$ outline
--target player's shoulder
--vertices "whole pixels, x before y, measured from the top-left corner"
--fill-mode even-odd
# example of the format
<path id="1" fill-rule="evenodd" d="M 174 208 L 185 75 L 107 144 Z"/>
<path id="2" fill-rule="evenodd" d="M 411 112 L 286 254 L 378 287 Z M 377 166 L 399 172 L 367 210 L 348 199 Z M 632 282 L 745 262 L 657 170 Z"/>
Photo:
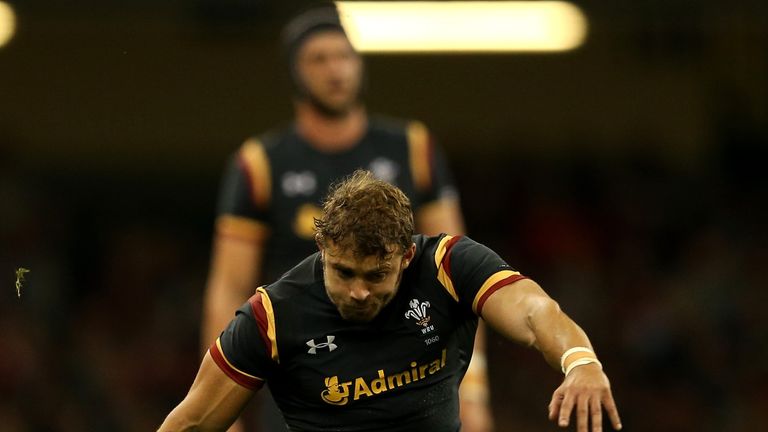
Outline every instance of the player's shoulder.
<path id="1" fill-rule="evenodd" d="M 416 246 L 416 253 L 413 262 L 417 262 L 426 264 L 430 266 L 435 264 L 435 258 L 441 249 L 445 249 L 446 243 L 453 239 L 454 242 L 462 236 L 453 236 L 443 233 L 442 234 L 431 236 L 420 234 L 413 235 L 413 241 Z"/>
<path id="2" fill-rule="evenodd" d="M 439 241 L 446 236 L 445 232 L 437 235 L 432 236 L 423 234 L 414 234 L 412 237 L 413 241 L 416 246 L 416 253 L 418 254 L 426 252 L 424 251 L 432 250 Z"/>
<path id="3" fill-rule="evenodd" d="M 382 114 L 376 114 L 369 117 L 369 128 L 372 133 L 386 135 L 395 135 L 403 137 L 407 137 L 414 129 L 423 129 L 425 132 L 427 129 L 426 125 L 419 120 L 394 117 Z"/>
<path id="4" fill-rule="evenodd" d="M 238 149 L 239 152 L 248 147 L 258 146 L 269 152 L 281 147 L 287 142 L 291 141 L 293 136 L 295 135 L 295 126 L 291 123 L 285 123 L 273 127 L 264 131 L 250 135 L 243 141 Z"/>
<path id="5" fill-rule="evenodd" d="M 312 293 L 316 290 L 317 286 L 322 285 L 322 265 L 319 257 L 319 253 L 314 253 L 306 258 L 294 267 L 286 272 L 277 280 L 271 283 L 266 287 L 266 291 L 272 301 L 283 303 L 302 302 L 309 301 Z"/>
<path id="6" fill-rule="evenodd" d="M 469 257 L 481 259 L 487 253 L 492 252 L 488 247 L 476 241 L 465 235 L 453 235 L 442 233 L 436 236 L 414 235 L 414 242 L 417 246 L 417 254 L 435 262 L 439 263 L 446 259 L 450 259 L 451 256 L 460 255 L 464 258 Z"/>
<path id="7" fill-rule="evenodd" d="M 446 252 L 466 254 L 474 256 L 481 256 L 488 252 L 492 252 L 490 248 L 466 235 L 445 235 L 440 241 L 437 247 L 438 251 L 442 248 Z"/>

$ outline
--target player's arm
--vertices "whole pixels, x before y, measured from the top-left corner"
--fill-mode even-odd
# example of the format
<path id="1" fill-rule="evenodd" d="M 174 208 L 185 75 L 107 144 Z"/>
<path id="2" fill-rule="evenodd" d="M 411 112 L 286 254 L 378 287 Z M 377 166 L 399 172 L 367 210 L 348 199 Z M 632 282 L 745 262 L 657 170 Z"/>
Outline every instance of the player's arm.
<path id="1" fill-rule="evenodd" d="M 265 222 L 269 207 L 271 178 L 268 159 L 261 143 L 256 139 L 248 139 L 229 161 L 224 173 L 218 199 L 218 205 L 209 275 L 203 300 L 203 311 L 201 337 L 203 350 L 207 349 L 232 318 L 235 310 L 252 295 L 260 282 L 265 244 L 269 230 Z"/>
<path id="2" fill-rule="evenodd" d="M 621 429 L 621 424 L 611 391 L 609 382 L 599 362 L 588 360 L 594 357 L 589 339 L 583 330 L 561 310 L 558 304 L 544 292 L 539 285 L 528 279 L 522 279 L 500 289 L 487 299 L 480 312 L 484 320 L 493 328 L 510 339 L 534 347 L 540 351 L 549 364 L 560 369 L 562 359 L 574 365 L 567 373 L 562 384 L 554 393 L 550 404 L 549 417 L 563 427 L 567 427 L 574 410 L 579 432 L 587 432 L 589 423 L 593 432 L 602 431 L 602 409 L 607 412 L 614 429 Z M 582 349 L 574 355 L 566 355 L 573 348 Z"/>
<path id="3" fill-rule="evenodd" d="M 233 423 L 252 396 L 254 392 L 238 384 L 225 374 L 214 362 L 209 351 L 204 357 L 197 375 L 188 393 L 182 402 L 172 410 L 157 432 L 206 431 L 224 431 Z"/>
<path id="4" fill-rule="evenodd" d="M 465 233 L 465 225 L 460 206 L 459 196 L 455 191 L 451 174 L 441 150 L 428 142 L 430 138 L 428 134 L 423 136 L 425 150 L 431 148 L 424 153 L 416 150 L 415 155 L 423 154 L 430 155 L 434 159 L 426 164 L 434 168 L 430 175 L 429 188 L 425 192 L 425 197 L 433 199 L 417 207 L 414 216 L 417 232 L 429 235 L 436 235 L 443 233 L 458 235 Z M 460 386 L 460 410 L 463 432 L 489 432 L 495 429 L 490 409 L 489 390 L 485 351 L 485 327 L 481 321 L 476 334 L 471 362 Z M 419 178 L 418 170 L 414 172 L 415 178 Z M 418 145 L 418 139 L 411 145 Z M 414 137 L 419 136 L 418 130 Z"/>
<path id="5" fill-rule="evenodd" d="M 427 235 L 436 235 L 442 233 L 453 235 L 463 234 L 465 230 L 464 222 L 460 207 L 460 200 L 454 183 L 452 174 L 442 150 L 435 142 L 434 138 L 423 123 L 417 122 L 410 122 L 407 130 L 410 158 L 411 175 L 419 198 L 420 205 L 416 206 L 414 217 L 417 231 Z"/>
<path id="6" fill-rule="evenodd" d="M 222 228 L 222 219 L 230 216 L 220 216 L 214 241 L 208 280 L 203 301 L 203 315 L 201 331 L 201 344 L 204 350 L 218 337 L 221 331 L 231 319 L 236 309 L 249 297 L 253 294 L 260 280 L 265 234 L 259 234 L 259 230 L 254 230 L 252 235 L 245 235 L 229 232 Z M 244 432 L 243 422 L 238 420 L 228 431 L 233 432 Z"/>
<path id="7" fill-rule="evenodd" d="M 475 342 L 471 361 L 460 387 L 460 413 L 464 432 L 489 432 L 494 429 L 493 420 L 489 405 L 489 389 L 485 350 L 486 328 L 481 320 L 475 336 Z M 453 196 L 442 198 L 419 207 L 415 215 L 417 231 L 429 235 L 436 235 L 440 233 L 447 233 L 453 235 L 463 234 L 465 230 L 458 197 Z"/>
<path id="8" fill-rule="evenodd" d="M 426 235 L 436 235 L 442 233 L 446 233 L 452 235 L 457 235 L 465 233 L 464 221 L 461 213 L 459 199 L 452 197 L 445 197 L 423 205 L 419 207 L 415 213 L 415 223 L 417 231 Z"/>
<path id="9" fill-rule="evenodd" d="M 232 318 L 235 310 L 248 298 L 253 294 L 260 280 L 264 249 L 267 230 L 257 223 L 241 219 L 224 219 L 232 216 L 220 216 L 217 225 L 217 234 L 215 235 L 209 274 L 203 301 L 203 315 L 201 333 L 201 346 L 207 349 Z M 233 225 L 237 223 L 242 224 L 237 232 Z"/>

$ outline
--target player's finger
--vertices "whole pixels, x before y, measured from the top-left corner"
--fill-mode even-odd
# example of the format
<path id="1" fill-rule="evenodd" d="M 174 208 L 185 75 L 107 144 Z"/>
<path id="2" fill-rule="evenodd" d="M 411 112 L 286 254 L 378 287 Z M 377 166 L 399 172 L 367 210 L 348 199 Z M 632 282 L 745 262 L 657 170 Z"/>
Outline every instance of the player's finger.
<path id="1" fill-rule="evenodd" d="M 589 403 L 590 399 L 588 395 L 583 395 L 578 398 L 576 409 L 577 427 L 577 432 L 588 432 L 589 410 Z"/>
<path id="2" fill-rule="evenodd" d="M 559 413 L 562 403 L 564 396 L 559 390 L 554 392 L 551 400 L 548 407 L 549 409 L 549 417 L 548 415 L 549 420 L 553 421 L 557 418 L 557 414 Z"/>
<path id="3" fill-rule="evenodd" d="M 573 396 L 569 394 L 565 394 L 561 403 L 559 412 L 558 417 L 558 425 L 561 427 L 567 427 L 569 424 L 570 418 L 576 401 Z"/>
<path id="4" fill-rule="evenodd" d="M 592 432 L 602 432 L 602 406 L 601 402 L 599 398 L 594 397 L 590 399 L 589 407 L 592 430 Z"/>
<path id="5" fill-rule="evenodd" d="M 616 430 L 622 430 L 622 425 L 615 402 L 610 392 L 608 392 L 607 396 L 603 399 L 602 404 L 610 419 L 613 427 Z"/>

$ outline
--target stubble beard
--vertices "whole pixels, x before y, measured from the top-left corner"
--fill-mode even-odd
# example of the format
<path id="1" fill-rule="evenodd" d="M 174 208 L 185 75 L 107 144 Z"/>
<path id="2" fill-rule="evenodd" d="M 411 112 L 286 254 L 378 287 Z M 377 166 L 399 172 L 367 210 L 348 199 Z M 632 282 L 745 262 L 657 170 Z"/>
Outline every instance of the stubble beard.
<path id="1" fill-rule="evenodd" d="M 350 311 L 343 308 L 335 301 L 326 288 L 326 291 L 329 297 L 344 320 L 360 324 L 368 323 L 374 320 L 388 304 L 392 301 L 399 291 L 401 281 L 405 269 L 401 269 L 398 275 L 394 291 L 388 296 L 384 298 L 381 305 L 374 313 L 368 314 L 355 313 L 355 310 Z"/>
<path id="2" fill-rule="evenodd" d="M 361 103 L 357 97 L 350 102 L 338 107 L 330 106 L 332 105 L 326 103 L 314 95 L 308 92 L 307 97 L 307 102 L 318 112 L 324 117 L 332 119 L 339 119 L 345 117 L 356 107 Z"/>
<path id="3" fill-rule="evenodd" d="M 338 106 L 334 106 L 325 102 L 308 88 L 308 87 L 302 84 L 299 92 L 301 97 L 315 110 L 323 116 L 330 119 L 341 119 L 348 115 L 356 108 L 362 104 L 362 97 L 361 88 L 358 87 L 353 97 L 351 97 L 349 101 Z"/>

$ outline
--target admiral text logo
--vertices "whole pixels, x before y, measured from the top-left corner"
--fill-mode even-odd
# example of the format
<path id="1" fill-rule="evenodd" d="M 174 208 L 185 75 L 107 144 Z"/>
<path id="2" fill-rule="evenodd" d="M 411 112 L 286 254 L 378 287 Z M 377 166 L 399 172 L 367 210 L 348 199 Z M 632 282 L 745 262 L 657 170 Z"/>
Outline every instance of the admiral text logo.
<path id="1" fill-rule="evenodd" d="M 410 384 L 426 378 L 437 373 L 446 366 L 447 349 L 443 349 L 440 357 L 430 362 L 419 364 L 415 361 L 410 363 L 410 368 L 396 373 L 387 374 L 384 369 L 378 369 L 376 378 L 368 379 L 364 377 L 357 377 L 349 381 L 340 382 L 338 376 L 325 377 L 324 382 L 325 388 L 321 393 L 322 400 L 331 405 L 346 405 L 350 399 L 355 400 L 365 397 L 372 397 Z"/>

